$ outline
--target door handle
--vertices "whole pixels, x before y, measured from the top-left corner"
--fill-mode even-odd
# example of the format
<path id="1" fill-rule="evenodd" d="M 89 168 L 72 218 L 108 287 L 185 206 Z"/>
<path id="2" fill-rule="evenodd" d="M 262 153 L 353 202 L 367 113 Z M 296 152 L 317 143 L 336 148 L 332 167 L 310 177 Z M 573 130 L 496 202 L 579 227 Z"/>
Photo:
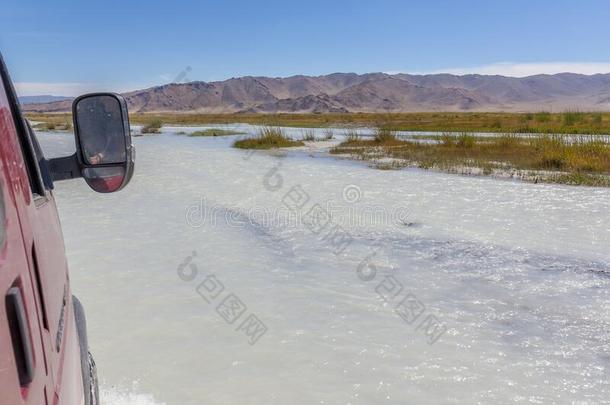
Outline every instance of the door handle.
<path id="1" fill-rule="evenodd" d="M 33 381 L 34 369 L 33 352 L 30 337 L 30 332 L 20 287 L 13 287 L 8 290 L 6 297 L 7 318 L 9 323 L 11 338 L 21 387 L 26 386 Z"/>

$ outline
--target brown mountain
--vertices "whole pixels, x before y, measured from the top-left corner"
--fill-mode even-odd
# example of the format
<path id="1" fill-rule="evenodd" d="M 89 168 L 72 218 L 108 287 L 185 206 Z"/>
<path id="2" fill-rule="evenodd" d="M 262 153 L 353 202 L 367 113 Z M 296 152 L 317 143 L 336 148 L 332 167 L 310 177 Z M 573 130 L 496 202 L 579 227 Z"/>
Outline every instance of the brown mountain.
<path id="1" fill-rule="evenodd" d="M 435 74 L 423 75 L 373 73 L 361 75 L 353 73 L 337 73 L 323 76 L 295 76 L 284 78 L 254 77 L 249 76 L 217 82 L 202 82 L 176 83 L 125 93 L 131 112 L 184 112 L 217 113 L 253 112 L 260 113 L 293 112 L 311 113 L 342 112 L 403 112 L 426 111 L 519 111 L 610 110 L 610 74 L 585 75 L 566 73 L 551 75 L 539 75 L 522 78 L 500 76 Z M 25 111 L 53 112 L 69 111 L 71 100 L 65 100 L 49 103 L 23 105 Z"/>

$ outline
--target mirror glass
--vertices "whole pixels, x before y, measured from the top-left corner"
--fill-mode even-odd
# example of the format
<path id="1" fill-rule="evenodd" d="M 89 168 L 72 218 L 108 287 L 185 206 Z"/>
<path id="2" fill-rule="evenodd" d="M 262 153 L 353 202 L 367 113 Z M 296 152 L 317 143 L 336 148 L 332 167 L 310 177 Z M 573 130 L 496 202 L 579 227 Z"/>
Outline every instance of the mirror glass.
<path id="1" fill-rule="evenodd" d="M 122 163 L 126 161 L 125 128 L 120 103 L 116 98 L 108 95 L 95 95 L 78 100 L 75 110 L 78 135 L 84 161 L 89 165 L 101 165 Z"/>

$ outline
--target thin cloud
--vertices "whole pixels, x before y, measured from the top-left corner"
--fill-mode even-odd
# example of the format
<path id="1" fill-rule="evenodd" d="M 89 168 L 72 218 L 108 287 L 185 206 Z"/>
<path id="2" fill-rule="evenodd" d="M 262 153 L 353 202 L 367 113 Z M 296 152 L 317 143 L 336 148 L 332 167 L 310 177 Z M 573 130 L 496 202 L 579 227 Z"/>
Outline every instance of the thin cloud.
<path id="1" fill-rule="evenodd" d="M 114 86 L 97 83 L 59 82 L 18 82 L 14 85 L 19 96 L 51 95 L 58 96 L 69 96 L 74 97 L 83 94 L 94 92 L 117 92 L 121 93 L 139 89 L 146 87 L 146 85 L 120 86 Z"/>
<path id="2" fill-rule="evenodd" d="M 505 62 L 471 67 L 441 69 L 421 72 L 404 72 L 402 73 L 426 74 L 446 73 L 460 75 L 470 74 L 497 75 L 516 77 L 524 77 L 541 74 L 576 73 L 588 75 L 603 73 L 610 73 L 610 63 L 602 62 L 596 63 L 558 62 L 536 63 L 516 63 Z"/>
<path id="3" fill-rule="evenodd" d="M 94 91 L 101 91 L 98 85 L 90 83 L 59 83 L 37 82 L 16 82 L 15 86 L 17 93 L 21 96 L 44 95 L 73 96 Z"/>
<path id="4" fill-rule="evenodd" d="M 523 77 L 541 74 L 553 74 L 569 72 L 589 75 L 601 73 L 610 73 L 610 62 L 588 63 L 560 62 L 536 63 L 514 63 L 504 62 L 470 67 L 441 69 L 426 71 L 386 71 L 390 74 L 402 73 L 419 74 L 428 74 L 447 73 L 459 75 L 471 74 L 496 75 L 515 77 Z M 67 96 L 76 96 L 90 92 L 105 91 L 114 91 L 120 93 L 147 88 L 160 84 L 158 83 L 143 83 L 120 86 L 97 83 L 57 82 L 16 82 L 15 86 L 20 96 L 44 95 Z M 170 82 L 168 75 L 161 75 L 162 82 Z"/>

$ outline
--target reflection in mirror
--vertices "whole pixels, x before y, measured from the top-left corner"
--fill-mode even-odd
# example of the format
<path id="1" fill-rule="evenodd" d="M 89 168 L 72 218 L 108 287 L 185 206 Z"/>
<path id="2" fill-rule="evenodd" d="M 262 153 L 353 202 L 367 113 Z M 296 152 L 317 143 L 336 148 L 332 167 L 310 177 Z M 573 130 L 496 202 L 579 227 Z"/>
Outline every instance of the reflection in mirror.
<path id="1" fill-rule="evenodd" d="M 76 118 L 78 134 L 82 150 L 83 158 L 87 164 L 92 165 L 114 164 L 126 162 L 126 152 L 124 130 L 124 125 L 120 103 L 116 98 L 105 95 L 85 97 L 79 101 L 76 107 Z"/>

